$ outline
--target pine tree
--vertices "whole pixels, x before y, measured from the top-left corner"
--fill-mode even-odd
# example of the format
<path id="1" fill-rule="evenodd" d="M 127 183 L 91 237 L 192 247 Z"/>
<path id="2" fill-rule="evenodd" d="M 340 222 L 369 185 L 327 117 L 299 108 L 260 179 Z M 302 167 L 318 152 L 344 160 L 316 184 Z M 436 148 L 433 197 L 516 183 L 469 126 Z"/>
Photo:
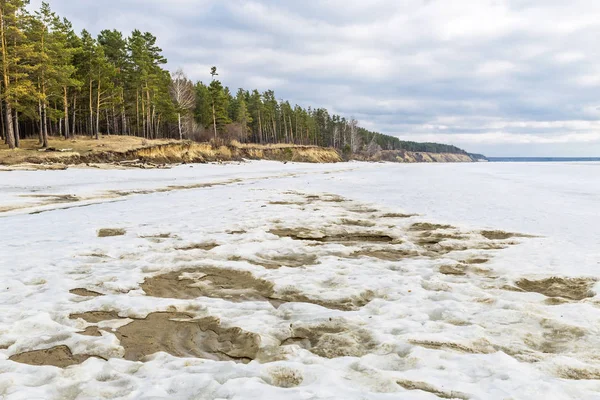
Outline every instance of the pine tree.
<path id="1" fill-rule="evenodd" d="M 18 104 L 18 100 L 22 93 L 23 86 L 19 85 L 19 81 L 23 82 L 25 77 L 22 71 L 19 71 L 19 63 L 24 51 L 23 39 L 25 35 L 23 31 L 22 20 L 26 14 L 25 6 L 29 3 L 25 0 L 4 0 L 0 2 L 0 47 L 2 58 L 3 89 L 2 96 L 4 103 L 4 117 L 6 129 L 5 135 L 7 143 L 10 149 L 14 149 L 17 146 L 19 139 L 15 134 L 15 127 L 13 117 L 13 109 Z"/>
<path id="2" fill-rule="evenodd" d="M 235 120 L 240 126 L 240 135 L 239 139 L 243 142 L 246 142 L 248 139 L 248 125 L 252 123 L 253 120 L 246 103 L 246 92 L 240 88 L 237 93 L 236 100 L 237 105 L 235 115 Z"/>

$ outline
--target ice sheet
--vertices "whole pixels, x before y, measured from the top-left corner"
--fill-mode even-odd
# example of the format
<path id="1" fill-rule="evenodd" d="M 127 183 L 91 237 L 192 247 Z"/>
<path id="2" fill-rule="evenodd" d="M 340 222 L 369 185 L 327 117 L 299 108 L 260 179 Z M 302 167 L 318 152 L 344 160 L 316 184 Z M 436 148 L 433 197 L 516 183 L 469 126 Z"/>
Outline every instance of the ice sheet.
<path id="1" fill-rule="evenodd" d="M 223 399 L 433 399 L 440 398 L 499 399 L 600 399 L 600 315 L 597 296 L 566 300 L 554 306 L 543 293 L 515 291 L 515 281 L 525 278 L 535 281 L 555 276 L 596 279 L 600 259 L 599 164 L 443 164 L 415 165 L 351 163 L 332 165 L 283 164 L 272 162 L 253 162 L 236 165 L 194 165 L 165 170 L 79 170 L 0 173 L 0 207 L 22 207 L 0 214 L 0 396 L 10 399 L 116 398 Z M 112 329 L 157 311 L 184 312 L 199 318 L 217 316 L 223 324 L 260 335 L 263 359 L 244 363 L 177 357 L 161 352 L 142 363 L 120 359 L 124 350 Z M 140 287 L 146 278 L 170 271 L 204 268 L 235 269 L 272 283 L 275 296 L 297 292 L 314 301 L 286 302 L 277 308 L 265 300 L 235 301 L 217 296 L 182 299 L 150 297 Z M 325 358 L 298 344 L 280 346 L 294 328 L 321 324 L 342 326 L 354 356 Z M 376 251 L 411 251 L 418 248 L 411 224 L 424 221 L 457 227 L 439 232 L 463 238 L 442 243 L 467 249 L 389 260 Z M 48 366 L 32 366 L 7 360 L 13 354 L 66 345 L 74 353 L 100 356 L 64 369 Z M 507 249 L 483 249 L 481 230 L 506 230 L 536 236 L 511 238 Z M 94 310 L 115 311 L 127 320 L 91 324 L 68 315 Z M 466 275 L 440 273 L 442 267 L 476 259 L 489 259 L 484 265 L 473 264 Z M 340 233 L 389 235 L 394 243 L 340 240 Z M 280 234 L 285 228 L 314 239 L 337 234 L 331 241 L 300 240 Z M 125 228 L 125 236 L 98 238 L 97 229 Z M 81 297 L 68 292 L 78 287 L 106 294 L 101 297 Z M 98 337 L 77 334 L 92 324 L 108 329 Z M 359 301 L 357 306 L 335 309 L 345 298 Z M 20 197 L 28 195 L 74 195 L 69 201 L 55 197 Z M 421 214 L 410 218 L 384 217 L 390 213 Z M 213 249 L 191 248 L 198 244 L 215 244 Z M 299 265 L 274 267 L 272 263 L 291 264 L 295 259 Z"/>

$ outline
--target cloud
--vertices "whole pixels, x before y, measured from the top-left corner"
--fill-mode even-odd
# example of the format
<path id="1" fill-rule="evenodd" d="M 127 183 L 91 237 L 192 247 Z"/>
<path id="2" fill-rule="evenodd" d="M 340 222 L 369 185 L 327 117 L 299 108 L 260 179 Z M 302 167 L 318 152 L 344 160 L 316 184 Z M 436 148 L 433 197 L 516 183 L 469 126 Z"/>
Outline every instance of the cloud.
<path id="1" fill-rule="evenodd" d="M 60 14 L 72 20 L 77 29 L 86 28 L 94 33 L 108 27 L 128 32 L 135 28 L 154 32 L 169 61 L 169 68 L 183 67 L 193 79 L 208 80 L 210 66 L 218 65 L 223 82 L 234 90 L 239 87 L 276 90 L 276 96 L 304 106 L 321 106 L 346 116 L 355 116 L 367 128 L 413 140 L 429 140 L 459 144 L 469 150 L 502 154 L 544 151 L 547 155 L 582 154 L 600 150 L 600 127 L 596 122 L 600 116 L 600 62 L 596 39 L 600 33 L 600 2 L 549 0 L 458 0 L 450 2 L 439 0 L 375 0 L 367 2 L 328 0 L 303 2 L 274 0 L 178 0 L 166 2 L 157 0 L 78 0 L 52 0 L 51 6 Z M 39 0 L 34 0 L 31 7 L 39 6 Z"/>

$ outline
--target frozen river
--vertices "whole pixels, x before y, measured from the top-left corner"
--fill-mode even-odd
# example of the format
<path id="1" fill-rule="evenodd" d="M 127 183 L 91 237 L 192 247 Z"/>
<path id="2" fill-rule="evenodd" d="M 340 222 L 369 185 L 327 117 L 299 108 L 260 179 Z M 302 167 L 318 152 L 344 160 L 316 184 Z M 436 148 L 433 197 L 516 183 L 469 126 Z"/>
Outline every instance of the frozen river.
<path id="1" fill-rule="evenodd" d="M 600 163 L 345 164 L 319 165 L 253 162 L 243 164 L 182 166 L 167 170 L 115 170 L 71 169 L 64 171 L 0 172 L 0 399 L 427 399 L 600 399 L 600 314 L 597 279 L 600 275 Z"/>

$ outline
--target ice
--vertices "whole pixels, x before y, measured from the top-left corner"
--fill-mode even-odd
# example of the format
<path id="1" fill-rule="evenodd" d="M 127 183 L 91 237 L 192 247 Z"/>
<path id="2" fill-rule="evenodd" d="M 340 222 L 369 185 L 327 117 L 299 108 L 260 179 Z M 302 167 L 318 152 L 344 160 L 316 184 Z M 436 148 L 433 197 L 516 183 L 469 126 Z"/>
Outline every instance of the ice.
<path id="1" fill-rule="evenodd" d="M 112 170 L 20 171 L 0 173 L 0 393 L 2 399 L 95 399 L 99 398 L 158 399 L 432 399 L 441 398 L 496 399 L 600 399 L 600 316 L 597 279 L 600 256 L 599 163 L 517 164 L 490 163 L 413 165 L 353 163 L 311 165 L 260 161 L 237 164 L 185 165 L 167 170 Z M 177 357 L 161 351 L 141 361 L 124 361 L 119 329 L 158 311 L 193 321 L 218 318 L 217 343 L 240 340 L 238 334 L 260 335 L 260 347 L 253 359 L 237 359 L 228 347 L 218 347 L 209 359 Z M 180 283 L 203 288 L 206 297 L 150 297 L 141 288 L 146 279 L 181 270 Z M 8 360 L 17 355 L 66 345 L 74 355 L 90 355 L 86 361 L 67 367 L 35 366 Z M 69 316 L 98 310 L 111 318 L 94 323 Z M 490 241 L 480 234 L 484 230 L 513 232 L 515 237 Z M 181 346 L 189 325 L 173 323 L 175 347 Z M 125 229 L 124 236 L 98 237 L 98 229 Z M 69 292 L 74 289 L 94 291 L 102 296 L 81 296 Z M 102 336 L 80 335 L 86 328 L 96 326 Z M 448 225 L 440 228 L 426 225 L 410 229 L 417 222 Z M 254 287 L 248 277 L 268 283 Z M 248 288 L 259 290 L 249 297 Z"/>

